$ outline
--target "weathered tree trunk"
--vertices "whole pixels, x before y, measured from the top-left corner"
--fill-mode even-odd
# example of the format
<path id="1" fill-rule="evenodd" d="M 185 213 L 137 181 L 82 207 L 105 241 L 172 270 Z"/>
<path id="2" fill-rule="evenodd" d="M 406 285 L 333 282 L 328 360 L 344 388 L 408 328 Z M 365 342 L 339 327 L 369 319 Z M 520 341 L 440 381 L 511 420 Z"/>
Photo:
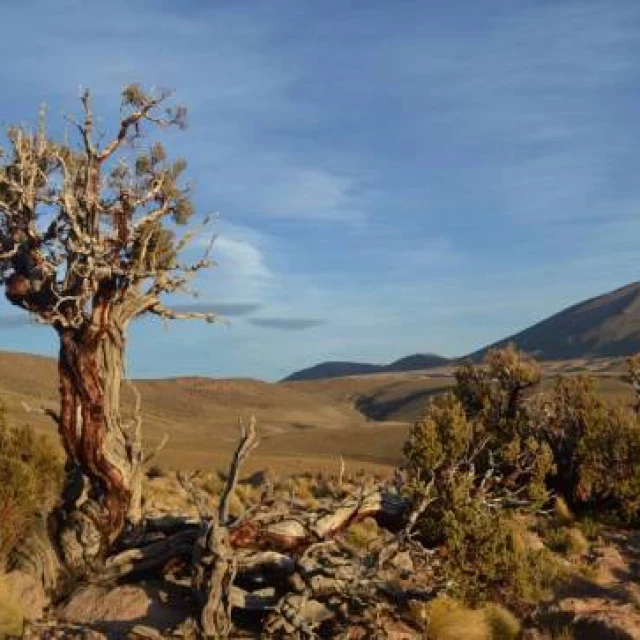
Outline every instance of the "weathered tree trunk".
<path id="1" fill-rule="evenodd" d="M 58 515 L 59 540 L 63 563 L 76 567 L 89 564 L 107 551 L 118 538 L 127 524 L 136 524 L 140 518 L 142 459 L 140 424 L 137 417 L 127 423 L 122 418 L 120 408 L 120 394 L 123 369 L 124 330 L 113 318 L 98 330 L 93 324 L 77 329 L 60 330 L 60 347 L 59 370 L 61 408 L 59 418 L 59 431 L 67 456 L 67 481 L 63 497 L 63 505 Z"/>

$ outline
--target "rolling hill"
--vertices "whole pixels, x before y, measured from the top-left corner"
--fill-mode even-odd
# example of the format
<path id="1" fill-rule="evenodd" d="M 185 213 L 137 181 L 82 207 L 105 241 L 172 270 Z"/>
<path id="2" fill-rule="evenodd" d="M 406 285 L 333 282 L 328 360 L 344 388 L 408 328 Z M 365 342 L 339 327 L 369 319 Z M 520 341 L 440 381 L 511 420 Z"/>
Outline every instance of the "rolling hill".
<path id="1" fill-rule="evenodd" d="M 364 468 L 375 471 L 387 470 L 400 459 L 402 444 L 406 431 L 399 426 L 371 423 L 347 397 L 342 401 L 311 390 L 250 379 L 186 378 L 139 380 L 134 382 L 142 397 L 143 429 L 147 447 L 154 448 L 166 434 L 170 439 L 157 460 L 162 466 L 176 468 L 225 468 L 236 443 L 238 417 L 256 416 L 261 444 L 248 463 L 247 471 L 270 467 L 280 472 L 297 472 L 313 470 L 339 470 L 341 456 L 346 460 L 347 470 Z M 57 411 L 59 406 L 56 363 L 53 359 L 34 355 L 0 351 L 0 401 L 11 424 L 32 424 L 39 433 L 55 434 L 55 425 L 42 409 Z M 125 416 L 132 405 L 133 396 L 125 384 L 123 398 Z"/>

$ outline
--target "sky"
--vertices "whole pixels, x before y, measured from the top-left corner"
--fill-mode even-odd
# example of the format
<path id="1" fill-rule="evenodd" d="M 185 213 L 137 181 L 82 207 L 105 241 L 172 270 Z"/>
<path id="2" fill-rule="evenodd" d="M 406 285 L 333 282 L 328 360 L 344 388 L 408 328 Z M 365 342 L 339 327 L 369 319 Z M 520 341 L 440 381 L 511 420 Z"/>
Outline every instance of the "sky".
<path id="1" fill-rule="evenodd" d="M 385 363 L 418 351 L 457 357 L 524 328 L 569 305 L 637 280 L 640 230 L 640 4 L 635 0 L 504 0 L 432 0 L 215 1 L 113 0 L 0 0 L 0 126 L 35 121 L 40 104 L 46 102 L 51 131 L 61 130 L 64 114 L 76 112 L 81 88 L 90 87 L 105 132 L 116 126 L 121 88 L 131 83 L 170 88 L 190 112 L 187 131 L 162 135 L 171 153 L 187 158 L 198 216 L 214 215 L 216 267 L 198 277 L 199 304 L 221 311 L 228 322 L 217 324 L 140 321 L 133 325 L 129 343 L 129 374 L 138 377 L 189 375 L 260 377 L 271 381 L 326 359 Z M 49 328 L 23 323 L 5 301 L 0 302 L 0 349 L 56 354 L 55 336 Z"/>

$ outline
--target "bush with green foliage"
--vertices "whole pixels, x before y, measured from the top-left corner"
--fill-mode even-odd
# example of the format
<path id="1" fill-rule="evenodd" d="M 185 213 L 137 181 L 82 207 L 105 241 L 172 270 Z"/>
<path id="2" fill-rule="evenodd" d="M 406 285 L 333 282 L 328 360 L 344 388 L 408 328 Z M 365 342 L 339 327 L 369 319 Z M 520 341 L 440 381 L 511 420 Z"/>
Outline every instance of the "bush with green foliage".
<path id="1" fill-rule="evenodd" d="M 46 438 L 36 435 L 30 426 L 14 427 L 8 425 L 4 409 L 0 408 L 0 571 L 4 568 L 8 556 L 18 540 L 27 534 L 38 513 L 51 507 L 59 494 L 63 476 L 61 461 L 51 442 Z"/>
<path id="2" fill-rule="evenodd" d="M 441 566 L 451 585 L 451 592 L 471 602 L 494 598 L 513 606 L 541 599 L 559 570 L 549 550 L 534 550 L 522 542 L 521 524 L 516 516 L 525 512 L 537 512 L 555 491 L 575 506 L 609 506 L 628 520 L 637 519 L 640 506 L 640 431 L 637 414 L 629 408 L 609 402 L 597 394 L 593 381 L 581 376 L 559 378 L 549 394 L 532 393 L 541 380 L 541 370 L 533 360 L 511 347 L 490 351 L 482 365 L 466 364 L 457 371 L 454 391 L 432 398 L 422 418 L 413 426 L 404 447 L 406 462 L 406 489 L 419 515 L 414 530 L 424 544 L 441 547 L 444 560 Z M 586 543 L 576 528 L 571 539 L 561 540 L 568 553 L 582 554 Z"/>
<path id="3" fill-rule="evenodd" d="M 551 486 L 579 508 L 589 507 L 608 508 L 628 521 L 638 520 L 640 505 L 640 425 L 637 414 L 630 408 L 602 397 L 598 392 L 593 380 L 585 376 L 559 377 L 545 407 L 545 414 L 542 418 L 558 471 L 551 480 Z"/>
<path id="4" fill-rule="evenodd" d="M 541 379 L 537 365 L 511 348 L 489 352 L 486 368 L 466 364 L 456 374 L 457 385 L 453 393 L 446 393 L 430 400 L 422 419 L 415 423 L 404 446 L 408 476 L 407 486 L 414 499 L 421 503 L 422 514 L 418 524 L 419 531 L 432 544 L 446 539 L 445 520 L 455 518 L 471 505 L 487 510 L 528 506 L 535 508 L 547 501 L 546 478 L 553 470 L 552 452 L 539 425 L 531 420 L 523 392 Z"/>

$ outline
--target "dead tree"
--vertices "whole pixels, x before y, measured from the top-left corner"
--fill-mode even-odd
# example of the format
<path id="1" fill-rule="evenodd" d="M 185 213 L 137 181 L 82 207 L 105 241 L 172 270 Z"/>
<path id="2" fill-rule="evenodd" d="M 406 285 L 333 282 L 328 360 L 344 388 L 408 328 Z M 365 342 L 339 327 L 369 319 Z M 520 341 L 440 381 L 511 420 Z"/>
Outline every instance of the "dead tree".
<path id="1" fill-rule="evenodd" d="M 60 412 L 55 416 L 67 459 L 67 483 L 54 528 L 64 564 L 85 569 L 104 556 L 128 524 L 134 525 L 140 519 L 140 490 L 143 459 L 139 418 L 125 421 L 119 407 L 127 331 L 132 320 L 147 313 L 169 319 L 196 317 L 214 321 L 213 314 L 178 314 L 163 305 L 161 296 L 186 289 L 191 276 L 211 263 L 206 256 L 191 265 L 182 262 L 180 256 L 195 232 L 179 233 L 193 213 L 189 188 L 182 183 L 185 162 L 168 160 L 161 143 L 147 141 L 148 130 L 185 126 L 185 108 L 168 104 L 169 91 L 146 92 L 136 85 L 125 88 L 122 94 L 121 120 L 112 138 L 97 132 L 89 91 L 81 95 L 81 118 L 70 118 L 64 141 L 55 141 L 46 131 L 43 112 L 35 132 L 21 126 L 7 130 L 7 150 L 0 150 L 0 276 L 8 300 L 55 330 L 59 339 Z"/>

